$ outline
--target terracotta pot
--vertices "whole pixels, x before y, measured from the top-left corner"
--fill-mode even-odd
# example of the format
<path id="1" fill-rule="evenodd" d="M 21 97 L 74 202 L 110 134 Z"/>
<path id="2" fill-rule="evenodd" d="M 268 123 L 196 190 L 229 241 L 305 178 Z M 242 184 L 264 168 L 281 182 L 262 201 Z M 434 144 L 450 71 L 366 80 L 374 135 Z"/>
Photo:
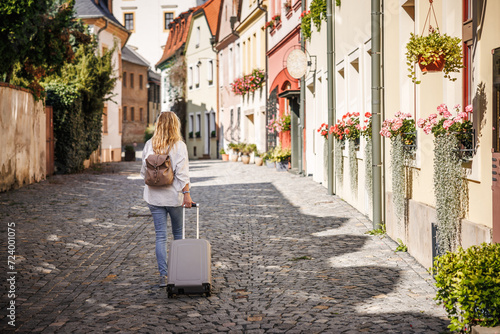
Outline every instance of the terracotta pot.
<path id="1" fill-rule="evenodd" d="M 255 163 L 258 166 L 262 166 L 263 164 L 263 158 L 261 157 L 254 157 Z"/>
<path id="2" fill-rule="evenodd" d="M 237 162 L 238 160 L 238 155 L 234 154 L 233 153 L 230 157 L 231 161 L 233 162 Z"/>
<path id="3" fill-rule="evenodd" d="M 250 160 L 250 156 L 246 155 L 242 155 L 241 158 L 241 162 L 242 160 L 243 164 L 249 164 Z"/>
<path id="4" fill-rule="evenodd" d="M 222 154 L 222 160 L 224 161 L 228 161 L 229 159 L 229 154 Z"/>
<path id="5" fill-rule="evenodd" d="M 444 55 L 441 55 L 439 59 L 434 62 L 427 65 L 422 65 L 421 63 L 424 59 L 421 55 L 419 58 L 419 66 L 422 72 L 439 72 L 443 70 L 445 64 Z"/>

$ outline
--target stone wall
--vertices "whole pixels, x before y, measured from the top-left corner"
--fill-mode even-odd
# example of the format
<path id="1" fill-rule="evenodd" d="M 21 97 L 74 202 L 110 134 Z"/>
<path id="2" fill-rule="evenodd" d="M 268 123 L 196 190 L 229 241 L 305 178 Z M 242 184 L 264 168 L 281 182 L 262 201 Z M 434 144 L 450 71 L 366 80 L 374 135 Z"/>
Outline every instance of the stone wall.
<path id="1" fill-rule="evenodd" d="M 1 166 L 0 175 L 0 191 L 6 191 L 13 188 L 18 188 L 24 185 L 40 181 L 46 178 L 46 120 L 45 109 L 42 101 L 35 102 L 33 95 L 26 90 L 0 82 L 0 162 Z"/>

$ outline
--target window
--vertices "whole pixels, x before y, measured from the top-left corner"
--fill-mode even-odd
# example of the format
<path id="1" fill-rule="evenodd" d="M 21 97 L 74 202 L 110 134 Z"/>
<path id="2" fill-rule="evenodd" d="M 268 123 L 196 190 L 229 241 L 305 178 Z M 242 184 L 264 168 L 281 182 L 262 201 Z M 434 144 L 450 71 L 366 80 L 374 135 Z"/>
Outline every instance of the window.
<path id="1" fill-rule="evenodd" d="M 241 111 L 241 110 L 240 106 L 239 108 L 238 106 L 237 113 L 237 126 L 239 129 L 240 125 Z"/>
<path id="2" fill-rule="evenodd" d="M 118 130 L 119 128 L 119 134 L 122 134 L 123 123 L 123 119 L 122 108 L 119 108 L 119 125 Z"/>
<path id="3" fill-rule="evenodd" d="M 123 72 L 123 87 L 127 87 L 127 72 Z"/>
<path id="4" fill-rule="evenodd" d="M 200 74 L 201 66 L 201 62 L 198 62 L 196 66 L 195 81 L 195 87 L 198 88 L 199 88 L 200 82 Z"/>
<path id="5" fill-rule="evenodd" d="M 127 106 L 123 106 L 123 120 L 126 121 L 127 121 Z"/>
<path id="6" fill-rule="evenodd" d="M 241 76 L 240 59 L 241 52 L 240 47 L 240 45 L 239 42 L 236 46 L 235 62 L 235 75 L 236 77 L 240 77 Z"/>
<path id="7" fill-rule="evenodd" d="M 196 29 L 196 46 L 194 47 L 198 48 L 200 44 L 200 40 L 201 30 L 199 26 Z"/>
<path id="8" fill-rule="evenodd" d="M 143 75 L 139 75 L 139 87 L 142 91 L 143 87 Z"/>
<path id="9" fill-rule="evenodd" d="M 167 93 L 167 81 L 168 83 L 167 79 L 166 74 L 163 79 L 163 86 L 162 84 L 163 90 L 163 103 L 167 103 L 166 98 L 168 94 Z M 165 73 L 164 71 L 163 73 Z"/>
<path id="10" fill-rule="evenodd" d="M 233 48 L 231 47 L 229 48 L 228 63 L 227 61 L 228 67 L 228 74 L 229 80 L 231 83 L 234 79 L 233 72 Z"/>
<path id="11" fill-rule="evenodd" d="M 472 10 L 473 12 L 472 0 L 464 0 L 463 13 L 463 38 L 462 36 L 463 43 L 463 63 L 464 67 L 463 76 L 464 81 L 463 90 L 463 105 L 466 106 L 472 103 L 473 92 L 472 91 L 473 87 L 472 68 L 472 62 L 473 48 L 472 50 L 473 42 L 473 21 Z"/>
<path id="12" fill-rule="evenodd" d="M 208 60 L 207 74 L 207 78 L 209 85 L 212 85 L 213 83 L 213 60 Z"/>
<path id="13" fill-rule="evenodd" d="M 105 105 L 103 109 L 103 132 L 104 134 L 108 134 L 108 114 L 107 105 Z"/>
<path id="14" fill-rule="evenodd" d="M 131 121 L 134 121 L 135 119 L 134 110 L 135 112 L 134 107 L 131 107 L 130 110 L 131 117 L 130 118 Z"/>
<path id="15" fill-rule="evenodd" d="M 130 88 L 134 88 L 134 74 L 132 73 L 130 73 Z"/>
<path id="16" fill-rule="evenodd" d="M 224 66 L 219 66 L 219 73 L 218 84 L 222 87 L 224 84 Z M 225 59 L 223 57 L 223 53 L 222 50 L 219 54 L 219 59 L 221 60 Z"/>
<path id="17" fill-rule="evenodd" d="M 143 122 L 143 108 L 140 108 L 140 121 Z"/>
<path id="18" fill-rule="evenodd" d="M 192 89 L 193 85 L 193 66 L 190 66 L 188 72 L 188 85 L 189 89 Z"/>
<path id="19" fill-rule="evenodd" d="M 199 113 L 197 114 L 196 115 L 196 132 L 200 132 L 201 126 L 201 114 Z"/>
<path id="20" fill-rule="evenodd" d="M 124 24 L 126 29 L 132 31 L 133 33 L 135 29 L 134 20 L 134 13 L 124 13 Z"/>
<path id="21" fill-rule="evenodd" d="M 174 13 L 172 12 L 164 12 L 164 31 L 168 31 L 169 29 L 169 24 L 173 21 L 174 17 Z"/>

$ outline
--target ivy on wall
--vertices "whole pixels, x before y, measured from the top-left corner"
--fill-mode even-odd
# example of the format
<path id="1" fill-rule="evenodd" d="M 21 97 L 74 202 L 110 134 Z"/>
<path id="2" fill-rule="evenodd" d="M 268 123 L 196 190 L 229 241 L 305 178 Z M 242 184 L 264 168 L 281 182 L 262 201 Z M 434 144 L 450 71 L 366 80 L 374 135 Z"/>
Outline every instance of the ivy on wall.
<path id="1" fill-rule="evenodd" d="M 300 15 L 301 21 L 301 30 L 305 39 L 308 40 L 311 38 L 312 31 L 311 30 L 312 22 L 319 33 L 321 29 L 321 21 L 327 21 L 327 4 L 326 0 L 312 0 L 309 11 L 305 11 Z M 335 0 L 336 7 L 341 5 L 341 0 Z"/>

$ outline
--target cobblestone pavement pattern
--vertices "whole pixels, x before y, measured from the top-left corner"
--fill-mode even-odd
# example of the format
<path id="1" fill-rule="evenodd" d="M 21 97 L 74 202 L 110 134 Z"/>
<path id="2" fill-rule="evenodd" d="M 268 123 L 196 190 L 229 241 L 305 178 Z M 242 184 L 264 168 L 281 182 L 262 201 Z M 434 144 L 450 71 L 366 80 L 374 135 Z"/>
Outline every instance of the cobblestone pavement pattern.
<path id="1" fill-rule="evenodd" d="M 191 163 L 192 198 L 200 204 L 201 236 L 209 240 L 212 246 L 212 267 L 214 290 L 212 297 L 186 296 L 168 299 L 165 290 L 159 288 L 154 248 L 154 230 L 151 217 L 142 197 L 142 182 L 138 173 L 140 163 L 113 163 L 75 175 L 56 175 L 41 183 L 0 194 L 1 232 L 1 262 L 7 262 L 7 222 L 16 222 L 16 330 L 20 332 L 67 333 L 119 332 L 164 333 L 437 333 L 446 332 L 447 321 L 442 307 L 435 305 L 432 281 L 426 270 L 407 254 L 394 251 L 397 245 L 389 239 L 365 234 L 372 227 L 369 220 L 339 198 L 326 195 L 326 189 L 308 178 L 253 165 L 216 161 L 196 161 Z M 6 294 L 2 293 L 1 332 L 14 329 L 6 324 Z M 194 235 L 194 224 L 186 228 L 187 237 Z M 190 210 L 187 219 L 194 223 L 195 210 Z M 2 280 L 3 292 L 7 289 L 6 280 Z"/>

